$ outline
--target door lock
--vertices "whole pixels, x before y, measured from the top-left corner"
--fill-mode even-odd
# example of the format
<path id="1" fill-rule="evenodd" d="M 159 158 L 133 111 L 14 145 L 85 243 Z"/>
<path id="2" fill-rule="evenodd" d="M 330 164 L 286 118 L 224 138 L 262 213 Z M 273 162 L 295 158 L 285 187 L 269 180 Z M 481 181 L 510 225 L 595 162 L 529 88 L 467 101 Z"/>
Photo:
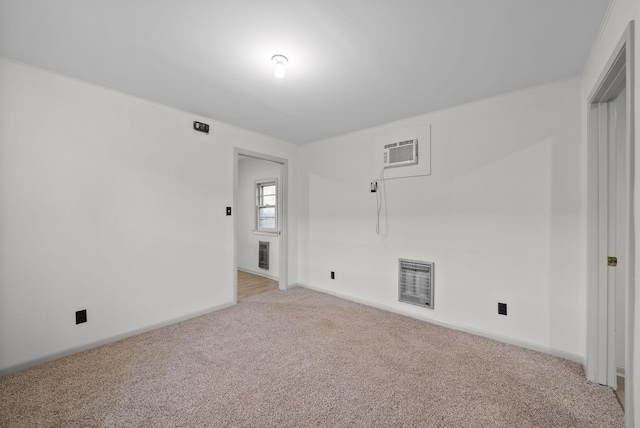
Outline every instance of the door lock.
<path id="1" fill-rule="evenodd" d="M 608 266 L 616 267 L 617 265 L 617 257 L 608 256 Z"/>

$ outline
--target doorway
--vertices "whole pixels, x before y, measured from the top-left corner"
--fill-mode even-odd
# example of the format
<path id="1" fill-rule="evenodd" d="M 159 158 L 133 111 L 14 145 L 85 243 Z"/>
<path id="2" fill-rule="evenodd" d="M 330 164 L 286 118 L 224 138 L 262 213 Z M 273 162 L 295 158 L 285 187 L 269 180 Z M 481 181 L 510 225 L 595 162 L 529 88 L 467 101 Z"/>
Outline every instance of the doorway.
<path id="1" fill-rule="evenodd" d="M 587 165 L 587 257 L 588 304 L 586 373 L 589 380 L 619 390 L 621 402 L 633 400 L 632 382 L 624 382 L 624 378 L 632 379 L 633 367 L 633 356 L 634 282 L 635 244 L 632 221 L 633 207 L 632 188 L 633 166 L 633 98 L 632 41 L 633 27 L 631 22 L 589 97 L 588 159 Z M 632 412 L 626 411 L 627 425 L 633 420 Z"/>
<path id="2" fill-rule="evenodd" d="M 287 160 L 263 154 L 235 148 L 234 153 L 234 236 L 234 292 L 234 302 L 275 288 L 283 290 L 287 289 L 287 231 Z"/>

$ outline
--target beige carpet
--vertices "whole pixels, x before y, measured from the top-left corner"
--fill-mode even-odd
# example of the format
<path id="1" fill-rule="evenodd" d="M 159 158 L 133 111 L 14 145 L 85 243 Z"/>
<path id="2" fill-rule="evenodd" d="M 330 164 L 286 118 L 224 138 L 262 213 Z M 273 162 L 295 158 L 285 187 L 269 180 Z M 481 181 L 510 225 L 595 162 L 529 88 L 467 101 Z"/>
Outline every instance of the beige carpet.
<path id="1" fill-rule="evenodd" d="M 587 383 L 579 364 L 349 302 L 299 287 L 289 291 L 274 291 L 249 298 L 233 307 L 0 378 L 0 427 L 17 427 L 401 427 L 623 427 L 623 414 L 611 389 Z"/>

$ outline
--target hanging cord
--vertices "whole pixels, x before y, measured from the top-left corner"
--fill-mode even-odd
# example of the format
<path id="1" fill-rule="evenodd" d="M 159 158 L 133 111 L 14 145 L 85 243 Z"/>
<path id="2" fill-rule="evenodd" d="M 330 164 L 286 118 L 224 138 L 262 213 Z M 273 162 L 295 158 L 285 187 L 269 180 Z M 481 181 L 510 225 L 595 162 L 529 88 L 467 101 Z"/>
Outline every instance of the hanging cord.
<path id="1" fill-rule="evenodd" d="M 387 208 L 386 185 L 386 180 L 394 180 L 429 176 L 431 174 L 420 174 L 396 177 L 385 178 L 384 176 L 386 167 L 381 169 L 379 179 L 373 182 L 376 184 L 376 209 L 377 213 L 376 230 L 377 235 L 379 235 L 386 246 L 388 242 L 388 223 Z M 381 214 L 384 207 L 384 228 L 381 222 Z M 381 181 L 382 185 L 378 186 Z M 380 195 L 381 191 L 383 195 Z"/>
<path id="2" fill-rule="evenodd" d="M 381 238 L 386 245 L 387 241 L 387 235 L 383 230 L 381 223 L 381 212 L 384 205 L 384 220 L 385 224 L 384 230 L 388 232 L 387 215 L 387 209 L 386 186 L 384 176 L 385 167 L 380 171 L 380 180 L 379 180 L 382 184 L 382 189 L 378 188 L 376 194 L 377 215 L 376 232 Z M 380 195 L 380 190 L 382 190 L 382 195 Z"/>

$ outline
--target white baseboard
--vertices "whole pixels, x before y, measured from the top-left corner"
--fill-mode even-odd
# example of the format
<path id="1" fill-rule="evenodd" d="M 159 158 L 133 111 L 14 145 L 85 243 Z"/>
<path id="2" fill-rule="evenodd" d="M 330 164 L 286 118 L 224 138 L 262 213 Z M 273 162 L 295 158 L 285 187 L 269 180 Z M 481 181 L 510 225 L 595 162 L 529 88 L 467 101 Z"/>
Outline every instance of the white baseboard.
<path id="1" fill-rule="evenodd" d="M 234 302 L 230 302 L 214 306 L 206 309 L 190 313 L 185 315 L 144 327 L 136 329 L 83 345 L 58 352 L 11 366 L 0 370 L 0 376 L 26 369 L 73 354 L 94 348 L 153 330 L 183 321 L 190 319 L 233 306 Z"/>
<path id="2" fill-rule="evenodd" d="M 243 268 L 238 267 L 237 269 L 240 271 L 256 275 L 261 276 L 277 281 L 279 281 L 279 278 L 272 275 L 270 275 L 266 272 L 262 271 L 257 271 L 249 269 Z"/>
<path id="3" fill-rule="evenodd" d="M 581 364 L 584 368 L 585 360 L 582 356 L 547 346 L 521 340 L 516 338 L 505 336 L 463 325 L 439 320 L 402 310 L 396 307 L 336 292 L 328 291 L 305 284 L 300 283 L 295 285 L 305 288 L 331 295 L 365 305 L 428 322 L 441 326 L 484 337 L 523 348 L 545 353 L 554 356 L 572 361 Z"/>

